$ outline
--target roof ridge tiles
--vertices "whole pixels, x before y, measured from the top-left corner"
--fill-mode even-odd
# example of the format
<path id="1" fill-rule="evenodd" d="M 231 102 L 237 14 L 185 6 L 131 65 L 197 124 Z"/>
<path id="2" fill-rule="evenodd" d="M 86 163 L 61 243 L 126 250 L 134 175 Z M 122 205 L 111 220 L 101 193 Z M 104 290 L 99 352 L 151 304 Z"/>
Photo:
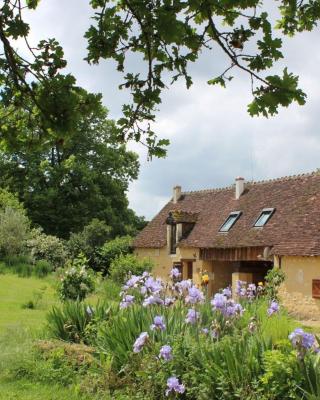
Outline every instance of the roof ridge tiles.
<path id="1" fill-rule="evenodd" d="M 249 185 L 255 185 L 266 184 L 276 182 L 283 182 L 296 179 L 318 175 L 320 175 L 320 169 L 311 172 L 292 175 L 285 176 L 277 178 L 266 179 L 258 181 L 247 181 L 246 183 Z M 182 191 L 182 195 L 188 194 L 187 195 L 193 194 L 210 193 L 216 192 L 233 189 L 234 185 L 234 184 L 228 186 L 219 188 L 215 188 L 205 189 L 186 191 Z"/>

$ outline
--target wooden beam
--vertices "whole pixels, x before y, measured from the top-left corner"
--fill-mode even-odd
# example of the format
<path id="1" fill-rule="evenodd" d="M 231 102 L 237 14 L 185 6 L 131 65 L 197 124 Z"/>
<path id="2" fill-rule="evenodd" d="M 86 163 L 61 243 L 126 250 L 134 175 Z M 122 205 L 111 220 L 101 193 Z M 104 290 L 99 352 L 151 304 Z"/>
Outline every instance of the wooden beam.
<path id="1" fill-rule="evenodd" d="M 220 248 L 204 248 L 200 249 L 200 260 L 204 260 L 233 261 L 259 261 L 263 256 L 264 247 L 260 246 L 256 247 Z"/>

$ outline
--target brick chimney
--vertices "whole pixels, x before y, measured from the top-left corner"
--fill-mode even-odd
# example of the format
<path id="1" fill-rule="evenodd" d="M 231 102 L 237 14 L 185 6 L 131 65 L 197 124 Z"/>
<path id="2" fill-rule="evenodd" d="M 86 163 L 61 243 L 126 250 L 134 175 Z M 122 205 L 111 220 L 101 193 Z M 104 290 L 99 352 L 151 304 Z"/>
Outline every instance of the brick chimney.
<path id="1" fill-rule="evenodd" d="M 240 177 L 237 177 L 235 180 L 235 198 L 238 199 L 239 199 L 243 192 L 245 187 L 245 182 L 244 178 Z"/>
<path id="2" fill-rule="evenodd" d="M 182 189 L 181 186 L 178 185 L 173 188 L 173 203 L 176 204 L 180 198 L 181 197 L 181 193 Z"/>

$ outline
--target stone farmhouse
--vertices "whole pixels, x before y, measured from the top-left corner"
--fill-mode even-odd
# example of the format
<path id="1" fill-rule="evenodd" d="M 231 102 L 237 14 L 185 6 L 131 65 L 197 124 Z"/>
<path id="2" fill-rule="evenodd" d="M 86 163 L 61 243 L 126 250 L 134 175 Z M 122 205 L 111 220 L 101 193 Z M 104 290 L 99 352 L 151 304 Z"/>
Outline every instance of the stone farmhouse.
<path id="1" fill-rule="evenodd" d="M 268 270 L 274 266 L 282 269 L 285 273 L 286 279 L 281 291 L 283 300 L 290 310 L 305 318 L 317 318 L 320 308 L 320 171 L 311 173 L 258 182 L 247 182 L 242 178 L 236 178 L 235 183 L 227 188 L 186 192 L 179 186 L 174 187 L 172 198 L 136 238 L 134 243 L 135 251 L 138 257 L 151 259 L 155 266 L 154 274 L 165 279 L 173 266 L 180 269 L 184 279 L 191 279 L 197 284 L 201 285 L 201 276 L 206 272 L 209 276 L 208 292 L 212 294 L 222 288 L 233 284 L 238 280 L 257 283 L 263 280 Z"/>

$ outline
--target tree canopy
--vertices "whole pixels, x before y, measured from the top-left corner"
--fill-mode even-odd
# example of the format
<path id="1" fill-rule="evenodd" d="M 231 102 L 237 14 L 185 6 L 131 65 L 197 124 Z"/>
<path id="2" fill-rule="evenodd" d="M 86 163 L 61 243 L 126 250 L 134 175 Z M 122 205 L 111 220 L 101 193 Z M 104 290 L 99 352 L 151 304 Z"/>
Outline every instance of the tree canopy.
<path id="1" fill-rule="evenodd" d="M 64 140 L 56 142 L 49 147 L 35 147 L 32 152 L 23 147 L 15 151 L 8 151 L 2 150 L 0 154 L 0 186 L 5 187 L 18 194 L 23 203 L 31 220 L 42 227 L 46 233 L 65 238 L 69 237 L 70 232 L 80 232 L 94 217 L 104 221 L 111 227 L 111 237 L 124 234 L 133 233 L 142 221 L 129 209 L 126 194 L 129 182 L 137 178 L 139 165 L 136 154 L 126 150 L 125 145 L 119 144 L 115 139 L 115 126 L 113 121 L 107 119 L 107 111 L 101 106 L 89 115 L 85 114 L 78 122 L 78 126 L 75 135 L 71 135 Z M 25 126 L 26 136 L 31 136 L 32 132 Z"/>
<path id="2" fill-rule="evenodd" d="M 303 105 L 307 96 L 298 85 L 298 77 L 286 68 L 279 74 L 268 73 L 283 56 L 281 36 L 291 36 L 299 32 L 312 30 L 317 24 L 320 17 L 320 0 L 178 0 L 90 0 L 95 21 L 86 34 L 88 45 L 87 62 L 97 63 L 102 59 L 114 59 L 117 63 L 117 69 L 124 73 L 124 81 L 121 87 L 130 91 L 133 103 L 123 105 L 123 116 L 117 122 L 117 140 L 121 142 L 131 139 L 141 142 L 148 147 L 150 155 L 164 156 L 168 140 L 158 138 L 151 126 L 161 99 L 162 91 L 171 83 L 183 77 L 188 88 L 192 83 L 192 77 L 189 72 L 189 64 L 196 62 L 204 48 L 212 50 L 212 57 L 216 57 L 214 51 L 217 46 L 225 54 L 226 67 L 218 76 L 208 77 L 208 84 L 225 86 L 233 77 L 232 71 L 238 69 L 248 74 L 253 100 L 248 107 L 249 115 L 275 115 L 280 106 L 288 106 L 293 102 Z M 75 132 L 82 115 L 95 108 L 101 100 L 99 96 L 83 92 L 77 85 L 73 75 L 62 73 L 66 63 L 61 46 L 54 38 L 41 40 L 36 46 L 29 43 L 28 36 L 30 27 L 23 18 L 23 8 L 36 9 L 39 0 L 2 0 L 0 10 L 0 41 L 4 50 L 0 55 L 0 128 L 2 145 L 9 146 L 26 143 L 30 146 L 44 142 L 50 145 L 64 139 Z M 126 62 L 132 53 L 139 53 L 144 61 L 146 72 L 135 73 L 127 69 Z M 23 39 L 30 56 L 26 58 L 14 48 L 15 39 Z M 268 11 L 272 7 L 279 11 L 276 24 Z"/>

